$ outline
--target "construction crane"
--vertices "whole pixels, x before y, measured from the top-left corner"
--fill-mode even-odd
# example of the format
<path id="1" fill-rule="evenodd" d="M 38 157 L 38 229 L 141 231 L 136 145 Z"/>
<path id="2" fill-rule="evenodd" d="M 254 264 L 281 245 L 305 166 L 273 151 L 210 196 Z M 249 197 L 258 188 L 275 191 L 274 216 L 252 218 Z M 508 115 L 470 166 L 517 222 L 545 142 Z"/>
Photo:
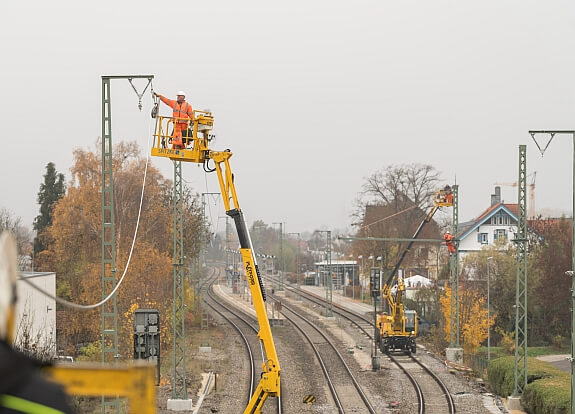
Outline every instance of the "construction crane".
<path id="1" fill-rule="evenodd" d="M 529 206 L 528 219 L 535 219 L 535 191 L 536 171 L 533 172 L 526 177 L 531 177 L 531 181 L 529 185 Z M 513 187 L 517 187 L 519 183 L 515 182 L 511 183 L 503 182 L 497 182 L 493 184 L 495 185 Z"/>
<path id="2" fill-rule="evenodd" d="M 250 288 L 259 326 L 258 336 L 265 354 L 263 361 L 260 381 L 246 408 L 244 413 L 260 413 L 263 405 L 269 396 L 280 397 L 280 366 L 265 307 L 265 291 L 256 260 L 242 210 L 240 208 L 229 161 L 232 156 L 231 150 L 217 151 L 210 149 L 209 145 L 213 138 L 212 132 L 214 119 L 211 111 L 194 111 L 194 119 L 156 116 L 156 127 L 154 135 L 155 140 L 151 152 L 152 156 L 166 157 L 174 161 L 181 161 L 202 164 L 206 172 L 216 172 L 218 179 L 225 208 L 226 214 L 234 219 L 240 245 L 240 252 L 243 260 L 245 272 Z M 170 142 L 182 142 L 174 134 L 176 124 L 186 123 L 192 137 L 183 142 L 183 148 L 169 148 Z M 210 160 L 214 163 L 214 168 L 209 167 Z"/>
<path id="3" fill-rule="evenodd" d="M 382 289 L 382 296 L 386 298 L 389 311 L 378 316 L 376 324 L 379 334 L 375 341 L 379 344 L 382 353 L 388 353 L 393 350 L 400 350 L 404 351 L 408 354 L 416 352 L 416 339 L 418 328 L 418 321 L 416 311 L 404 309 L 403 300 L 405 289 L 403 278 L 399 276 L 398 271 L 404 259 L 426 224 L 429 223 L 436 212 L 441 207 L 453 207 L 453 194 L 450 187 L 446 186 L 445 188 L 435 193 L 433 200 L 434 204 L 416 230 L 392 271 L 387 276 Z M 392 287 L 397 273 L 397 283 L 394 296 Z"/>

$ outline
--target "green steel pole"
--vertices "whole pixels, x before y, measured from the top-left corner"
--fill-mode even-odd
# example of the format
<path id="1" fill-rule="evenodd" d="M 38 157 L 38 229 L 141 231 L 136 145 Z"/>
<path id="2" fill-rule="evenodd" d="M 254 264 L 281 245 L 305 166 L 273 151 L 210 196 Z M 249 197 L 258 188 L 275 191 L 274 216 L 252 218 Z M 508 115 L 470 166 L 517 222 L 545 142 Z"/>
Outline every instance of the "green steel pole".
<path id="1" fill-rule="evenodd" d="M 102 193 L 101 197 L 102 205 L 102 300 L 115 288 L 117 283 L 116 276 L 116 255 L 114 201 L 113 168 L 112 129 L 111 90 L 110 79 L 102 76 Z M 102 306 L 102 363 L 110 363 L 117 360 L 118 350 L 118 331 L 117 298 L 115 293 L 111 300 Z M 119 399 L 102 397 L 101 412 L 106 413 L 108 407 L 119 414 Z"/>
<path id="2" fill-rule="evenodd" d="M 183 260 L 183 198 L 181 161 L 174 161 L 174 188 L 173 192 L 174 200 L 174 260 L 173 267 L 174 319 L 173 325 L 174 335 L 174 357 L 172 393 L 173 399 L 179 399 L 186 400 L 187 396 L 185 347 L 185 316 L 184 318 L 185 306 L 184 302 L 185 294 Z"/>
<path id="3" fill-rule="evenodd" d="M 129 79 L 142 78 L 147 79 L 149 85 L 154 75 L 126 75 L 124 76 L 102 76 L 101 118 L 102 148 L 102 189 L 101 200 L 102 222 L 101 244 L 102 264 L 101 268 L 102 288 L 102 300 L 115 288 L 117 281 L 115 232 L 113 164 L 112 121 L 111 92 L 111 79 Z M 118 325 L 117 298 L 115 293 L 110 300 L 102 306 L 102 329 L 101 333 L 102 347 L 102 363 L 117 362 L 119 356 L 118 349 Z M 102 398 L 101 413 L 107 413 L 106 406 L 119 411 L 119 398 Z"/>
<path id="4" fill-rule="evenodd" d="M 296 261 L 295 259 L 296 265 L 295 271 L 296 275 L 296 284 L 297 288 L 296 293 L 296 300 L 300 300 L 301 299 L 300 295 L 299 272 L 299 260 L 300 240 L 300 233 L 298 232 L 293 232 L 291 233 L 286 233 L 289 235 L 297 235 L 298 239 L 297 238 L 298 243 L 296 251 Z"/>
<path id="5" fill-rule="evenodd" d="M 529 132 L 541 153 L 543 155 L 546 149 L 555 135 L 558 134 L 567 134 L 572 136 L 573 144 L 572 177 L 572 263 L 571 270 L 566 273 L 572 277 L 571 288 L 571 355 L 570 359 L 571 367 L 571 413 L 575 414 L 575 280 L 574 276 L 575 268 L 575 130 L 530 130 Z M 535 134 L 549 134 L 552 136 L 544 148 L 540 147 L 535 138 Z"/>
<path id="6" fill-rule="evenodd" d="M 455 282 L 456 290 L 455 294 L 456 304 L 455 311 L 456 309 L 456 347 L 460 348 L 460 306 L 459 283 L 459 241 L 457 240 L 455 242 L 456 251 L 455 254 Z M 458 206 L 459 202 L 458 197 L 458 185 L 454 185 L 452 189 L 453 193 L 453 198 L 454 202 L 453 207 L 453 228 L 454 234 L 457 239 L 458 232 Z"/>
<path id="7" fill-rule="evenodd" d="M 571 273 L 572 277 L 571 298 L 572 302 L 571 306 L 572 314 L 571 351 L 571 413 L 575 414 L 575 379 L 574 362 L 575 354 L 574 350 L 575 342 L 575 279 L 573 276 L 573 271 L 575 271 L 575 131 L 572 135 L 573 139 L 573 154 L 572 177 L 572 255 L 572 262 Z"/>
<path id="8" fill-rule="evenodd" d="M 519 145 L 518 204 L 518 217 L 517 232 L 515 240 L 517 250 L 516 261 L 517 277 L 516 275 L 515 338 L 514 390 L 512 395 L 515 397 L 521 396 L 527 383 L 527 262 L 527 247 L 526 206 L 526 145 Z"/>
<path id="9" fill-rule="evenodd" d="M 283 222 L 281 222 L 280 225 L 280 268 L 281 266 L 280 281 L 279 290 L 282 291 L 284 290 L 284 283 L 285 263 L 285 259 L 283 255 Z"/>

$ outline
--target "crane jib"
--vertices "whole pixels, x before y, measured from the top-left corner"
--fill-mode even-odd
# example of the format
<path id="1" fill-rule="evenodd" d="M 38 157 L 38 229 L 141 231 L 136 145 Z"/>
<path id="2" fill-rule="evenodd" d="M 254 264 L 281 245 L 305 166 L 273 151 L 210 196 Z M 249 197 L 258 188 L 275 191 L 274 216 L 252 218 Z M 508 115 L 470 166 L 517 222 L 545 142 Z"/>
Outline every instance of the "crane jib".
<path id="1" fill-rule="evenodd" d="M 433 216 L 439 207 L 435 206 L 431 208 L 431 209 L 419 226 L 412 237 L 412 239 L 406 247 L 397 263 L 385 282 L 386 285 L 390 286 L 394 276 L 398 271 L 404 259 L 409 251 L 425 225 L 427 223 L 431 220 Z"/>

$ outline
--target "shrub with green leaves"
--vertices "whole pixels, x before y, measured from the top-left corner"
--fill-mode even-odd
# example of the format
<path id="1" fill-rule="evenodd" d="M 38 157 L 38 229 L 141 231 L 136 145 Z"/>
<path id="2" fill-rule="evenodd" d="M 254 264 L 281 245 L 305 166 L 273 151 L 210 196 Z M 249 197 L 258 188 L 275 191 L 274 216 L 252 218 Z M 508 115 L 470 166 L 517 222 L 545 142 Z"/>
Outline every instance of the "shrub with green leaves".
<path id="1" fill-rule="evenodd" d="M 534 358 L 528 358 L 527 362 L 528 368 L 528 383 L 521 398 L 521 404 L 528 412 L 540 414 L 568 414 L 570 407 L 570 375 L 547 363 Z M 493 392 L 503 396 L 510 396 L 514 390 L 514 357 L 509 356 L 491 360 L 488 367 L 489 384 Z"/>

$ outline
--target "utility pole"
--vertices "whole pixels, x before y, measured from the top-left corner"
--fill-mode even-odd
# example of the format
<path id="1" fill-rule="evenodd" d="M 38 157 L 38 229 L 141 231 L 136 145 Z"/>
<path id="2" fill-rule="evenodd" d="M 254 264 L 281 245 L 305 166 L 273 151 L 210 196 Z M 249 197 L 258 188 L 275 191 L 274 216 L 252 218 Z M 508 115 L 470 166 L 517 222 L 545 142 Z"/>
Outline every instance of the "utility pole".
<path id="1" fill-rule="evenodd" d="M 218 216 L 218 218 L 225 218 L 225 242 L 224 246 L 225 252 L 225 270 L 226 282 L 228 287 L 232 287 L 231 280 L 231 276 L 232 272 L 230 270 L 230 262 L 231 264 L 230 255 L 230 248 L 229 246 L 230 240 L 229 221 L 228 223 L 229 216 Z"/>
<path id="2" fill-rule="evenodd" d="M 331 230 L 324 231 L 320 230 L 316 230 L 316 232 L 321 233 L 326 233 L 326 240 L 327 244 L 326 251 L 326 276 L 325 280 L 326 290 L 326 317 L 332 317 L 332 305 L 333 295 L 331 267 Z"/>
<path id="3" fill-rule="evenodd" d="M 455 253 L 449 253 L 450 267 L 450 283 L 451 289 L 450 312 L 450 343 L 449 347 L 446 351 L 446 356 L 449 361 L 453 361 L 459 363 L 463 362 L 463 351 L 460 345 L 460 336 L 459 293 L 459 240 L 457 240 L 458 232 L 458 184 L 452 185 L 453 201 L 453 215 L 452 232 L 455 237 L 453 241 L 455 248 Z"/>
<path id="4" fill-rule="evenodd" d="M 487 260 L 487 320 L 490 321 L 490 261 L 494 258 L 492 257 L 488 257 Z M 488 328 L 488 361 L 490 361 L 490 354 L 491 356 L 490 349 L 490 330 L 491 326 L 489 323 Z"/>
<path id="5" fill-rule="evenodd" d="M 381 268 L 376 268 L 372 266 L 370 273 L 370 285 L 371 295 L 373 303 L 374 309 L 373 313 L 374 327 L 374 335 L 372 343 L 372 371 L 377 371 L 380 369 L 380 365 L 379 360 L 377 354 L 377 345 L 376 338 L 378 337 L 377 326 L 377 301 L 381 291 L 380 281 L 381 275 Z"/>
<path id="6" fill-rule="evenodd" d="M 297 286 L 296 295 L 296 299 L 297 301 L 301 300 L 300 288 L 299 279 L 299 262 L 300 240 L 300 233 L 298 232 L 291 232 L 293 233 L 288 233 L 288 235 L 297 235 L 297 243 L 298 243 L 296 251 L 296 288 Z"/>
<path id="7" fill-rule="evenodd" d="M 134 89 L 139 98 L 139 107 L 141 111 L 141 98 L 152 81 L 154 75 L 131 75 L 127 76 L 102 76 L 102 114 L 102 188 L 101 205 L 102 217 L 101 250 L 102 254 L 101 273 L 102 299 L 106 298 L 115 287 L 117 283 L 116 254 L 115 232 L 113 162 L 111 89 L 111 79 L 127 79 Z M 102 305 L 102 328 L 101 332 L 102 350 L 102 363 L 118 362 L 119 355 L 118 350 L 118 327 L 117 298 L 115 293 L 111 300 Z M 119 398 L 102 398 L 101 410 L 103 414 L 107 412 L 107 406 L 119 413 Z M 136 90 L 131 79 L 143 79 L 149 81 L 141 95 Z"/>
<path id="8" fill-rule="evenodd" d="M 173 161 L 174 165 L 174 186 L 173 191 L 174 213 L 174 249 L 173 276 L 174 282 L 173 295 L 173 306 L 174 318 L 173 327 L 174 351 L 172 400 L 188 400 L 187 395 L 185 349 L 186 349 L 185 342 L 185 285 L 183 263 L 183 194 L 181 161 Z"/>
<path id="9" fill-rule="evenodd" d="M 575 279 L 574 275 L 575 269 L 575 130 L 530 130 L 529 133 L 539 150 L 542 156 L 553 139 L 555 135 L 571 135 L 573 145 L 572 170 L 572 261 L 571 270 L 566 271 L 566 274 L 572 278 L 571 289 L 571 354 L 570 358 L 571 368 L 571 414 L 575 414 Z M 535 138 L 536 134 L 541 134 L 550 135 L 550 139 L 544 147 L 541 147 Z"/>
<path id="10" fill-rule="evenodd" d="M 514 382 L 514 389 L 510 399 L 510 407 L 516 404 L 520 408 L 520 399 L 525 387 L 527 384 L 527 243 L 526 210 L 526 145 L 519 145 L 519 152 L 518 204 L 518 213 L 517 232 L 514 241 L 517 247 L 516 260 L 517 267 L 516 288 L 515 321 L 515 337 Z"/>
<path id="11" fill-rule="evenodd" d="M 220 192 L 201 192 L 202 198 L 202 207 L 203 221 L 204 227 L 206 231 L 202 239 L 202 243 L 200 245 L 200 258 L 199 262 L 200 272 L 205 265 L 205 253 L 208 242 L 209 241 L 207 232 L 208 230 L 208 222 L 206 214 L 206 205 L 205 196 L 214 195 L 220 195 Z"/>
<path id="12" fill-rule="evenodd" d="M 283 275 L 285 270 L 283 252 L 283 222 L 275 222 L 271 224 L 279 224 L 279 249 L 278 266 L 279 278 L 280 280 L 278 290 L 280 291 L 284 290 L 283 281 Z"/>

